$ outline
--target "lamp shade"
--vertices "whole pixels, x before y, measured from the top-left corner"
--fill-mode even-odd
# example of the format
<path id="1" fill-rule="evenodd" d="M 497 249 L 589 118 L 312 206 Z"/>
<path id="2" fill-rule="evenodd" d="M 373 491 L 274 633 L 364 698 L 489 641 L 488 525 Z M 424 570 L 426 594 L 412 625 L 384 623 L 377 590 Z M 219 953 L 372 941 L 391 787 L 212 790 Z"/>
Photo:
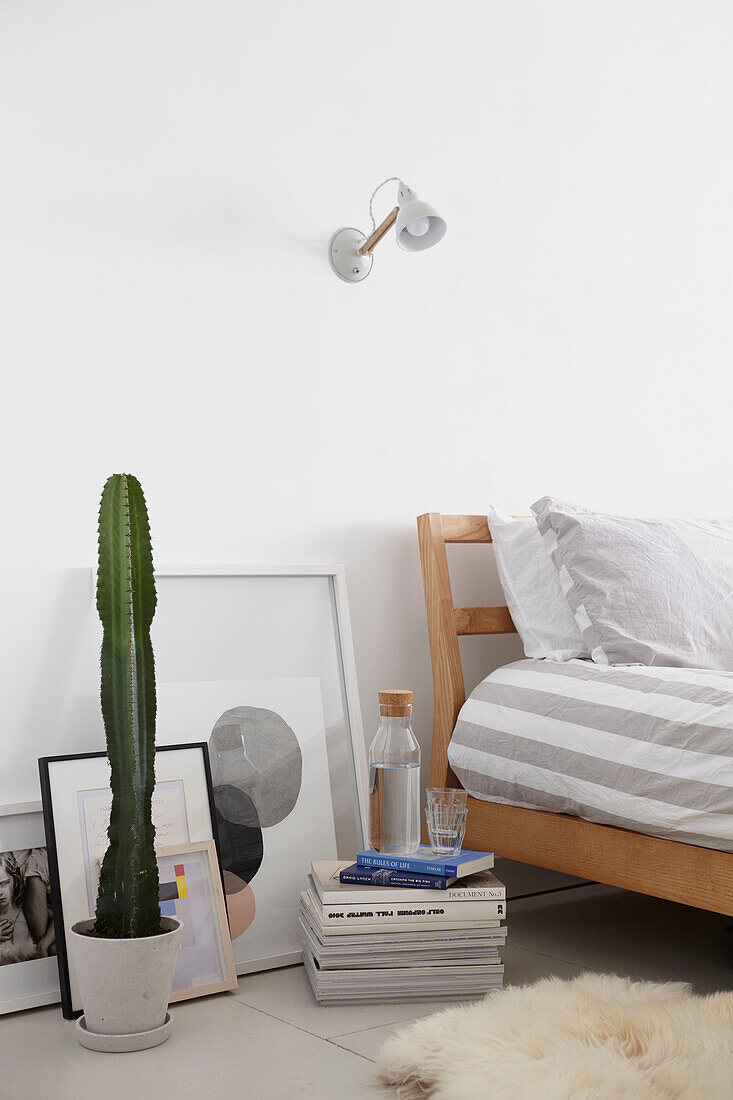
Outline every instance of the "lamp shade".
<path id="1" fill-rule="evenodd" d="M 425 250 L 438 243 L 446 233 L 446 223 L 431 206 L 417 198 L 416 194 L 404 183 L 400 182 L 398 190 L 398 213 L 395 225 L 397 243 L 404 250 L 413 252 Z"/>

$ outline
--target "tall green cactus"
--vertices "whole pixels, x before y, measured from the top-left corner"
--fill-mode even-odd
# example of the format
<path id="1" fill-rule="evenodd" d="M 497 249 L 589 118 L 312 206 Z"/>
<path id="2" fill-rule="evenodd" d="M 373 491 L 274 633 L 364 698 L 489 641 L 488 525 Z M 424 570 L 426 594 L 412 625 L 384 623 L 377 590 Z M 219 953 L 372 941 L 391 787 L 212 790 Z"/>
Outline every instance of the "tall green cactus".
<path id="1" fill-rule="evenodd" d="M 99 560 L 96 604 L 104 628 L 101 655 L 101 701 L 111 772 L 112 801 L 108 848 L 102 864 L 94 930 L 97 936 L 136 938 L 160 932 L 159 886 L 151 808 L 154 783 L 156 703 L 154 661 L 150 632 L 156 601 L 148 516 L 140 481 L 128 474 L 114 474 L 107 480 L 102 493 L 99 516 Z"/>

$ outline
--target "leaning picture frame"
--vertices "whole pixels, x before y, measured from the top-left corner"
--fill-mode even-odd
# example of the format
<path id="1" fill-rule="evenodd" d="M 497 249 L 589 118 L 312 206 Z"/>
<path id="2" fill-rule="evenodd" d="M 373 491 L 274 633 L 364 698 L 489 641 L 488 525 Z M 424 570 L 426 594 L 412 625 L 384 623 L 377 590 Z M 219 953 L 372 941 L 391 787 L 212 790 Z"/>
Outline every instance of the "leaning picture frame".
<path id="1" fill-rule="evenodd" d="M 175 970 L 170 1003 L 233 990 L 238 986 L 220 868 L 215 843 L 211 840 L 156 848 L 160 887 L 160 905 L 163 916 L 178 918 L 181 923 L 181 944 Z"/>
<path id="2" fill-rule="evenodd" d="M 169 565 L 156 567 L 157 611 L 152 627 L 158 699 L 157 744 L 186 739 L 208 741 L 227 906 L 238 974 L 294 964 L 303 958 L 297 920 L 298 900 L 313 858 L 348 858 L 363 846 L 368 820 L 368 778 L 345 577 L 343 565 L 307 565 Z"/>
<path id="3" fill-rule="evenodd" d="M 39 768 L 51 894 L 55 926 L 60 996 L 64 1018 L 72 1019 L 80 1015 L 82 1008 L 74 962 L 68 950 L 67 933 L 75 922 L 94 917 L 100 865 L 108 844 L 107 832 L 111 802 L 108 759 L 105 751 L 39 758 Z M 156 829 L 156 844 L 161 847 L 212 840 L 219 850 L 207 744 L 199 742 L 156 746 L 156 784 L 153 795 L 153 819 Z"/>
<path id="4" fill-rule="evenodd" d="M 42 807 L 40 800 L 0 806 L 0 1014 L 8 1013 L 55 1003 L 60 1000 L 60 992 L 53 915 L 50 905 L 48 864 Z"/>

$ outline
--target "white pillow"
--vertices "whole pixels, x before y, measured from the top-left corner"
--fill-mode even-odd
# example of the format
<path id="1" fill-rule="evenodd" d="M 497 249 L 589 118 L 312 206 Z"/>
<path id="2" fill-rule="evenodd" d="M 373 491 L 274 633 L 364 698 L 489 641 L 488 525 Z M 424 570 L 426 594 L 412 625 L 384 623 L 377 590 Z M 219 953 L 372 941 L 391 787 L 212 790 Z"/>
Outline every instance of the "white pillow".
<path id="1" fill-rule="evenodd" d="M 733 670 L 733 521 L 648 520 L 594 513 L 546 496 L 532 506 L 543 541 L 560 573 L 561 586 L 596 664 L 635 664 Z"/>
<path id="2" fill-rule="evenodd" d="M 562 592 L 556 567 L 544 547 L 534 517 L 513 519 L 489 507 L 488 520 L 494 548 L 498 573 L 510 613 L 521 639 L 527 657 L 552 659 L 560 661 L 578 657 L 589 657 L 589 651 Z"/>

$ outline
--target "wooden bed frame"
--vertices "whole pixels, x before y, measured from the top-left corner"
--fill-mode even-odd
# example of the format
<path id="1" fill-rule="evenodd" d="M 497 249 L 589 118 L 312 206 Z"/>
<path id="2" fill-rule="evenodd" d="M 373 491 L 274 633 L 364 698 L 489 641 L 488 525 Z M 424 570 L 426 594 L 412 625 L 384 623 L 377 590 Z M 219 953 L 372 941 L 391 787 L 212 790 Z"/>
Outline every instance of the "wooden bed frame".
<path id="1" fill-rule="evenodd" d="M 468 828 L 465 841 L 467 848 L 494 851 L 497 855 L 572 875 L 733 916 L 733 854 L 653 837 L 618 828 L 590 823 L 572 816 L 521 808 L 469 798 Z M 491 536 L 486 516 L 426 514 L 417 519 L 427 614 L 434 689 L 434 721 L 430 768 L 430 786 L 460 786 L 448 763 L 447 751 L 465 693 L 458 637 L 464 635 L 515 633 L 516 629 L 507 607 L 454 607 L 445 543 L 491 543 Z"/>

